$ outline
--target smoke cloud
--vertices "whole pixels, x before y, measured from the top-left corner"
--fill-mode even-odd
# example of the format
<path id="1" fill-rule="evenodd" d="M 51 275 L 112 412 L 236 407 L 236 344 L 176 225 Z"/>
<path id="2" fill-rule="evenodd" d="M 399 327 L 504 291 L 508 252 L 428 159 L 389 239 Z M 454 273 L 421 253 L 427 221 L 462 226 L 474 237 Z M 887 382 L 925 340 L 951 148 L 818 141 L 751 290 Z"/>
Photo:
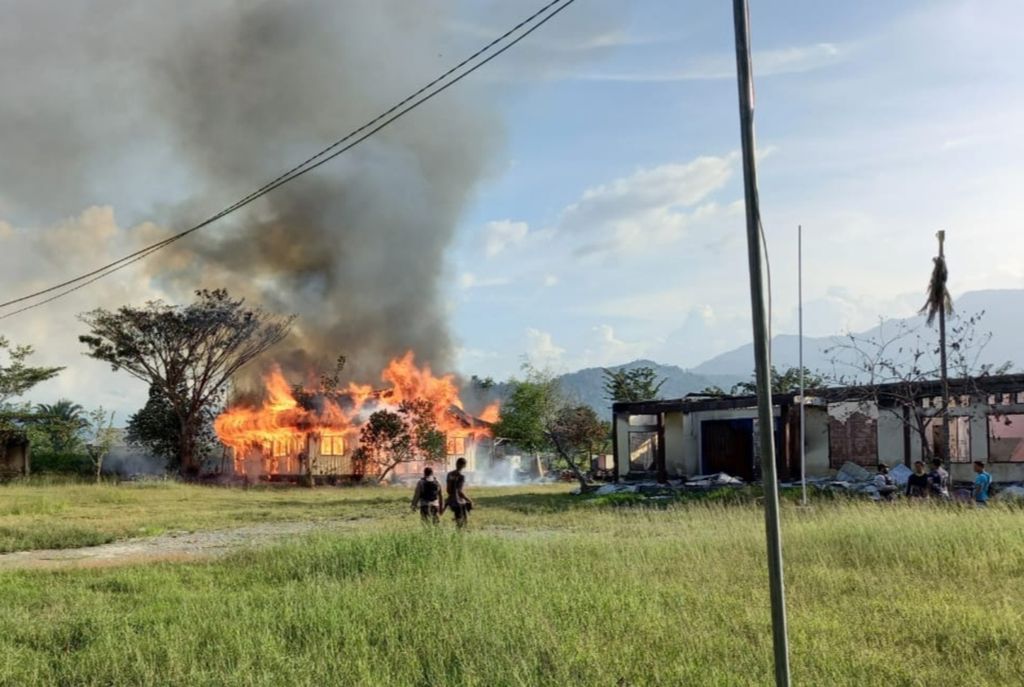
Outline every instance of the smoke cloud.
<path id="1" fill-rule="evenodd" d="M 386 361 L 412 348 L 423 362 L 447 368 L 451 348 L 441 293 L 445 254 L 461 211 L 496 150 L 501 128 L 493 111 L 454 93 L 427 106 L 314 174 L 283 188 L 214 236 L 176 246 L 173 253 L 151 265 L 176 293 L 196 284 L 222 285 L 278 311 L 300 314 L 295 333 L 274 356 L 291 373 L 305 373 L 346 354 L 353 378 L 373 381 Z M 354 3 L 341 10 L 334 1 L 297 5 L 264 4 L 255 8 L 214 13 L 155 62 L 155 72 L 167 76 L 158 80 L 155 98 L 180 151 L 208 188 L 241 190 L 274 177 L 287 160 L 354 127 L 427 78 L 430 71 L 409 67 L 439 41 L 439 16 L 430 3 Z M 382 34 L 395 39 L 381 44 Z"/>
<path id="2" fill-rule="evenodd" d="M 0 31 L 0 58 L 7 67 L 25 65 L 32 73 L 2 75 L 7 104 L 0 111 L 0 145 L 4 150 L 0 214 L 26 225 L 48 224 L 87 205 L 109 199 L 132 224 L 151 217 L 159 226 L 123 234 L 123 252 L 194 223 L 277 176 L 281 171 L 375 115 L 450 65 L 463 52 L 446 29 L 448 3 L 394 0 L 242 3 L 226 0 L 161 6 L 104 0 L 57 12 L 41 3 L 22 3 Z M 479 180 L 487 174 L 502 137 L 498 116 L 479 91 L 460 85 L 316 172 L 278 190 L 239 213 L 142 263 L 142 278 L 170 300 L 185 301 L 196 287 L 222 287 L 272 311 L 300 315 L 294 334 L 272 354 L 290 373 L 306 374 L 345 354 L 350 378 L 374 382 L 386 360 L 413 348 L 419 360 L 444 370 L 450 363 L 451 346 L 442 295 L 445 255 L 459 217 Z"/>

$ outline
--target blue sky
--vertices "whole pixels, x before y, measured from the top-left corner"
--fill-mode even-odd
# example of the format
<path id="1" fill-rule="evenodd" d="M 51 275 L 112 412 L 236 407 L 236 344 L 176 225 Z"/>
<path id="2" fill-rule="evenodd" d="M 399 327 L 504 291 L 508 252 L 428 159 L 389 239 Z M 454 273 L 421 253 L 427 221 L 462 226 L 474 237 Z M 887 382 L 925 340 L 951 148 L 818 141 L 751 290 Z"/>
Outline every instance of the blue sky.
<path id="1" fill-rule="evenodd" d="M 508 62 L 544 63 L 541 74 L 524 75 L 508 63 L 492 86 L 505 97 L 505 167 L 483 186 L 465 219 L 451 259 L 451 310 L 464 370 L 503 376 L 514 372 L 521 354 L 558 369 L 619 363 L 642 355 L 687 366 L 750 339 L 732 27 L 728 3 L 643 2 L 619 14 L 610 6 L 583 2 L 543 29 L 543 45 Z M 914 311 L 929 271 L 936 229 L 947 228 L 953 290 L 1024 287 L 1024 242 L 1019 231 L 1024 82 L 1016 68 L 1024 56 L 1012 28 L 1024 15 L 1020 3 L 925 2 L 863 3 L 753 2 L 752 14 L 761 194 L 774 278 L 775 331 L 796 331 L 796 224 L 804 224 L 806 329 L 817 336 L 870 325 L 879 315 L 900 316 Z"/>
<path id="2" fill-rule="evenodd" d="M 444 302 L 456 349 L 456 371 L 504 378 L 517 371 L 523 357 L 556 370 L 621 363 L 643 356 L 688 367 L 749 340 L 750 328 L 731 6 L 724 2 L 580 0 L 501 58 L 395 126 L 395 138 L 444 116 L 453 99 L 477 105 L 498 143 L 458 220 L 457 233 L 446 254 Z M 804 225 L 806 332 L 819 336 L 871 326 L 879 316 L 908 316 L 921 302 L 938 228 L 947 229 L 952 291 L 1024 287 L 1024 170 L 1024 88 L 1020 1 L 837 2 L 753 1 L 752 10 L 760 187 L 773 279 L 775 332 L 796 332 L 796 225 Z M 62 169 L 41 169 L 0 191 L 0 289 L 12 293 L 124 252 L 161 233 L 157 223 L 181 216 L 172 211 L 202 184 L 117 79 L 75 81 L 70 94 L 59 87 L 73 60 L 54 58 L 57 69 L 0 74 L 9 113 L 29 102 L 55 103 L 54 146 L 77 111 L 61 101 L 100 92 L 104 109 L 82 127 L 99 141 L 117 135 L 121 147 L 62 162 L 82 167 L 91 181 L 78 193 L 55 193 Z M 539 2 L 461 2 L 417 4 L 416 12 L 431 14 L 429 28 L 382 11 L 359 33 L 358 68 L 382 68 L 381 98 L 391 101 L 533 11 Z M 63 395 L 130 413 L 145 400 L 145 387 L 80 356 L 73 315 L 88 308 L 168 295 L 163 284 L 138 271 L 128 270 L 80 295 L 20 317 L 5 332 L 38 348 L 40 362 L 72 366 L 60 378 L 39 388 L 37 401 Z M 63 34 L 47 29 L 58 16 L 77 27 L 78 15 L 57 15 L 26 1 L 22 19 L 0 30 L 0 60 L 11 57 L 21 41 L 37 65 L 62 51 Z M 305 139 L 289 140 L 259 154 L 286 157 L 315 148 L 357 122 L 313 117 Z M 109 55 L 165 39 L 158 33 L 115 31 L 118 41 L 88 55 L 114 74 L 124 67 Z M 85 17 L 109 0 L 73 6 Z M 316 114 L 297 109 L 293 126 Z M 217 190 L 231 199 L 247 188 Z M 397 57 L 383 48 L 401 44 Z"/>

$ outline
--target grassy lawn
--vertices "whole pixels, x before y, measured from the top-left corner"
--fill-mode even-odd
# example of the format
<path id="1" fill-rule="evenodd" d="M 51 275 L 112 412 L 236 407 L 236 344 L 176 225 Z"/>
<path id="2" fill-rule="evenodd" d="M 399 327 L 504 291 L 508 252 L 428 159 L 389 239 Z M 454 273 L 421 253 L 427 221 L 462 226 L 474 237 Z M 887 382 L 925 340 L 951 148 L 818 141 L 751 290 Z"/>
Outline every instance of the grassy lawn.
<path id="1" fill-rule="evenodd" d="M 408 511 L 403 506 L 411 496 L 411 489 L 374 487 L 319 487 L 313 490 L 282 486 L 264 486 L 247 489 L 189 485 L 169 481 L 94 485 L 95 484 L 33 478 L 26 482 L 0 485 L 0 553 L 24 550 L 89 546 L 126 538 L 151 536 L 171 531 L 193 531 L 226 528 L 256 523 L 290 521 L 350 520 L 362 527 L 379 527 L 408 520 Z M 533 488 L 534 495 L 565 494 L 570 488 L 564 484 Z M 490 489 L 491 498 L 517 493 L 516 489 Z M 514 504 L 509 515 L 512 521 L 523 520 L 514 516 Z"/>
<path id="2" fill-rule="evenodd" d="M 32 499 L 30 486 L 0 492 L 4 520 L 28 532 L 58 522 L 115 536 L 149 527 L 213 527 L 269 519 L 366 517 L 350 534 L 312 535 L 275 548 L 241 552 L 215 562 L 143 565 L 112 569 L 0 573 L 0 685 L 690 685 L 763 685 L 771 682 L 771 647 L 761 511 L 755 505 L 695 502 L 654 509 L 572 499 L 562 486 L 540 490 L 479 490 L 472 531 L 425 531 L 401 510 L 406 492 L 380 489 L 254 490 L 243 492 L 173 485 L 166 487 L 37 487 L 60 510 L 49 512 Z M 802 685 L 1011 685 L 1024 683 L 1024 513 L 1003 507 L 984 511 L 824 501 L 807 510 L 785 507 L 785 547 L 794 681 Z M 8 492 L 21 499 L 26 512 L 14 512 Z"/>

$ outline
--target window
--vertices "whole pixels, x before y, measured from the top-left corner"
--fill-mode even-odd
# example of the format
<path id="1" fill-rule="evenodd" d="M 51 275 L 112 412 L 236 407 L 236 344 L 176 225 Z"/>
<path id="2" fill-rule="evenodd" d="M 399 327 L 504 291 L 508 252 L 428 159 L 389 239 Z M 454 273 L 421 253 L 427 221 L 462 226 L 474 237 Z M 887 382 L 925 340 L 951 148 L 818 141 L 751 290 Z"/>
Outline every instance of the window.
<path id="1" fill-rule="evenodd" d="M 970 416 L 950 416 L 949 421 L 949 462 L 967 463 L 972 461 L 970 445 Z M 930 418 L 927 422 L 926 436 L 931 455 L 938 456 L 941 452 L 936 449 L 941 446 L 941 439 L 942 423 L 941 418 Z"/>
<path id="2" fill-rule="evenodd" d="M 345 443 L 344 436 L 340 435 L 330 435 L 324 434 L 321 439 L 320 454 L 326 456 L 340 456 L 345 454 Z"/>
<path id="3" fill-rule="evenodd" d="M 282 440 L 274 440 L 272 446 L 272 455 L 275 457 L 280 457 L 288 455 L 291 441 L 287 440 Z"/>
<path id="4" fill-rule="evenodd" d="M 1024 462 L 1024 414 L 1008 414 L 1006 415 L 989 415 L 988 420 L 988 436 L 989 462 Z"/>
<path id="5" fill-rule="evenodd" d="M 629 432 L 630 472 L 650 472 L 655 470 L 658 442 L 658 434 L 654 432 Z"/>
<path id="6" fill-rule="evenodd" d="M 446 451 L 447 455 L 456 455 L 460 456 L 465 454 L 465 437 L 449 437 L 446 442 Z"/>

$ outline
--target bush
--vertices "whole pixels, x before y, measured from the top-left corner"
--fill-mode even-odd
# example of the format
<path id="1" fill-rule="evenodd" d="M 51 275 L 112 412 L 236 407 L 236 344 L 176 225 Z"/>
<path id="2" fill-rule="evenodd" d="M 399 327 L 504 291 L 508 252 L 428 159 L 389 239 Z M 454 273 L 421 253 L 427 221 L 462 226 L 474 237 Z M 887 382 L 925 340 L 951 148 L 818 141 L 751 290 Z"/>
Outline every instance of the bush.
<path id="1" fill-rule="evenodd" d="M 90 458 L 87 454 L 44 452 L 31 454 L 31 473 L 63 474 L 83 476 L 94 476 L 94 468 Z"/>

